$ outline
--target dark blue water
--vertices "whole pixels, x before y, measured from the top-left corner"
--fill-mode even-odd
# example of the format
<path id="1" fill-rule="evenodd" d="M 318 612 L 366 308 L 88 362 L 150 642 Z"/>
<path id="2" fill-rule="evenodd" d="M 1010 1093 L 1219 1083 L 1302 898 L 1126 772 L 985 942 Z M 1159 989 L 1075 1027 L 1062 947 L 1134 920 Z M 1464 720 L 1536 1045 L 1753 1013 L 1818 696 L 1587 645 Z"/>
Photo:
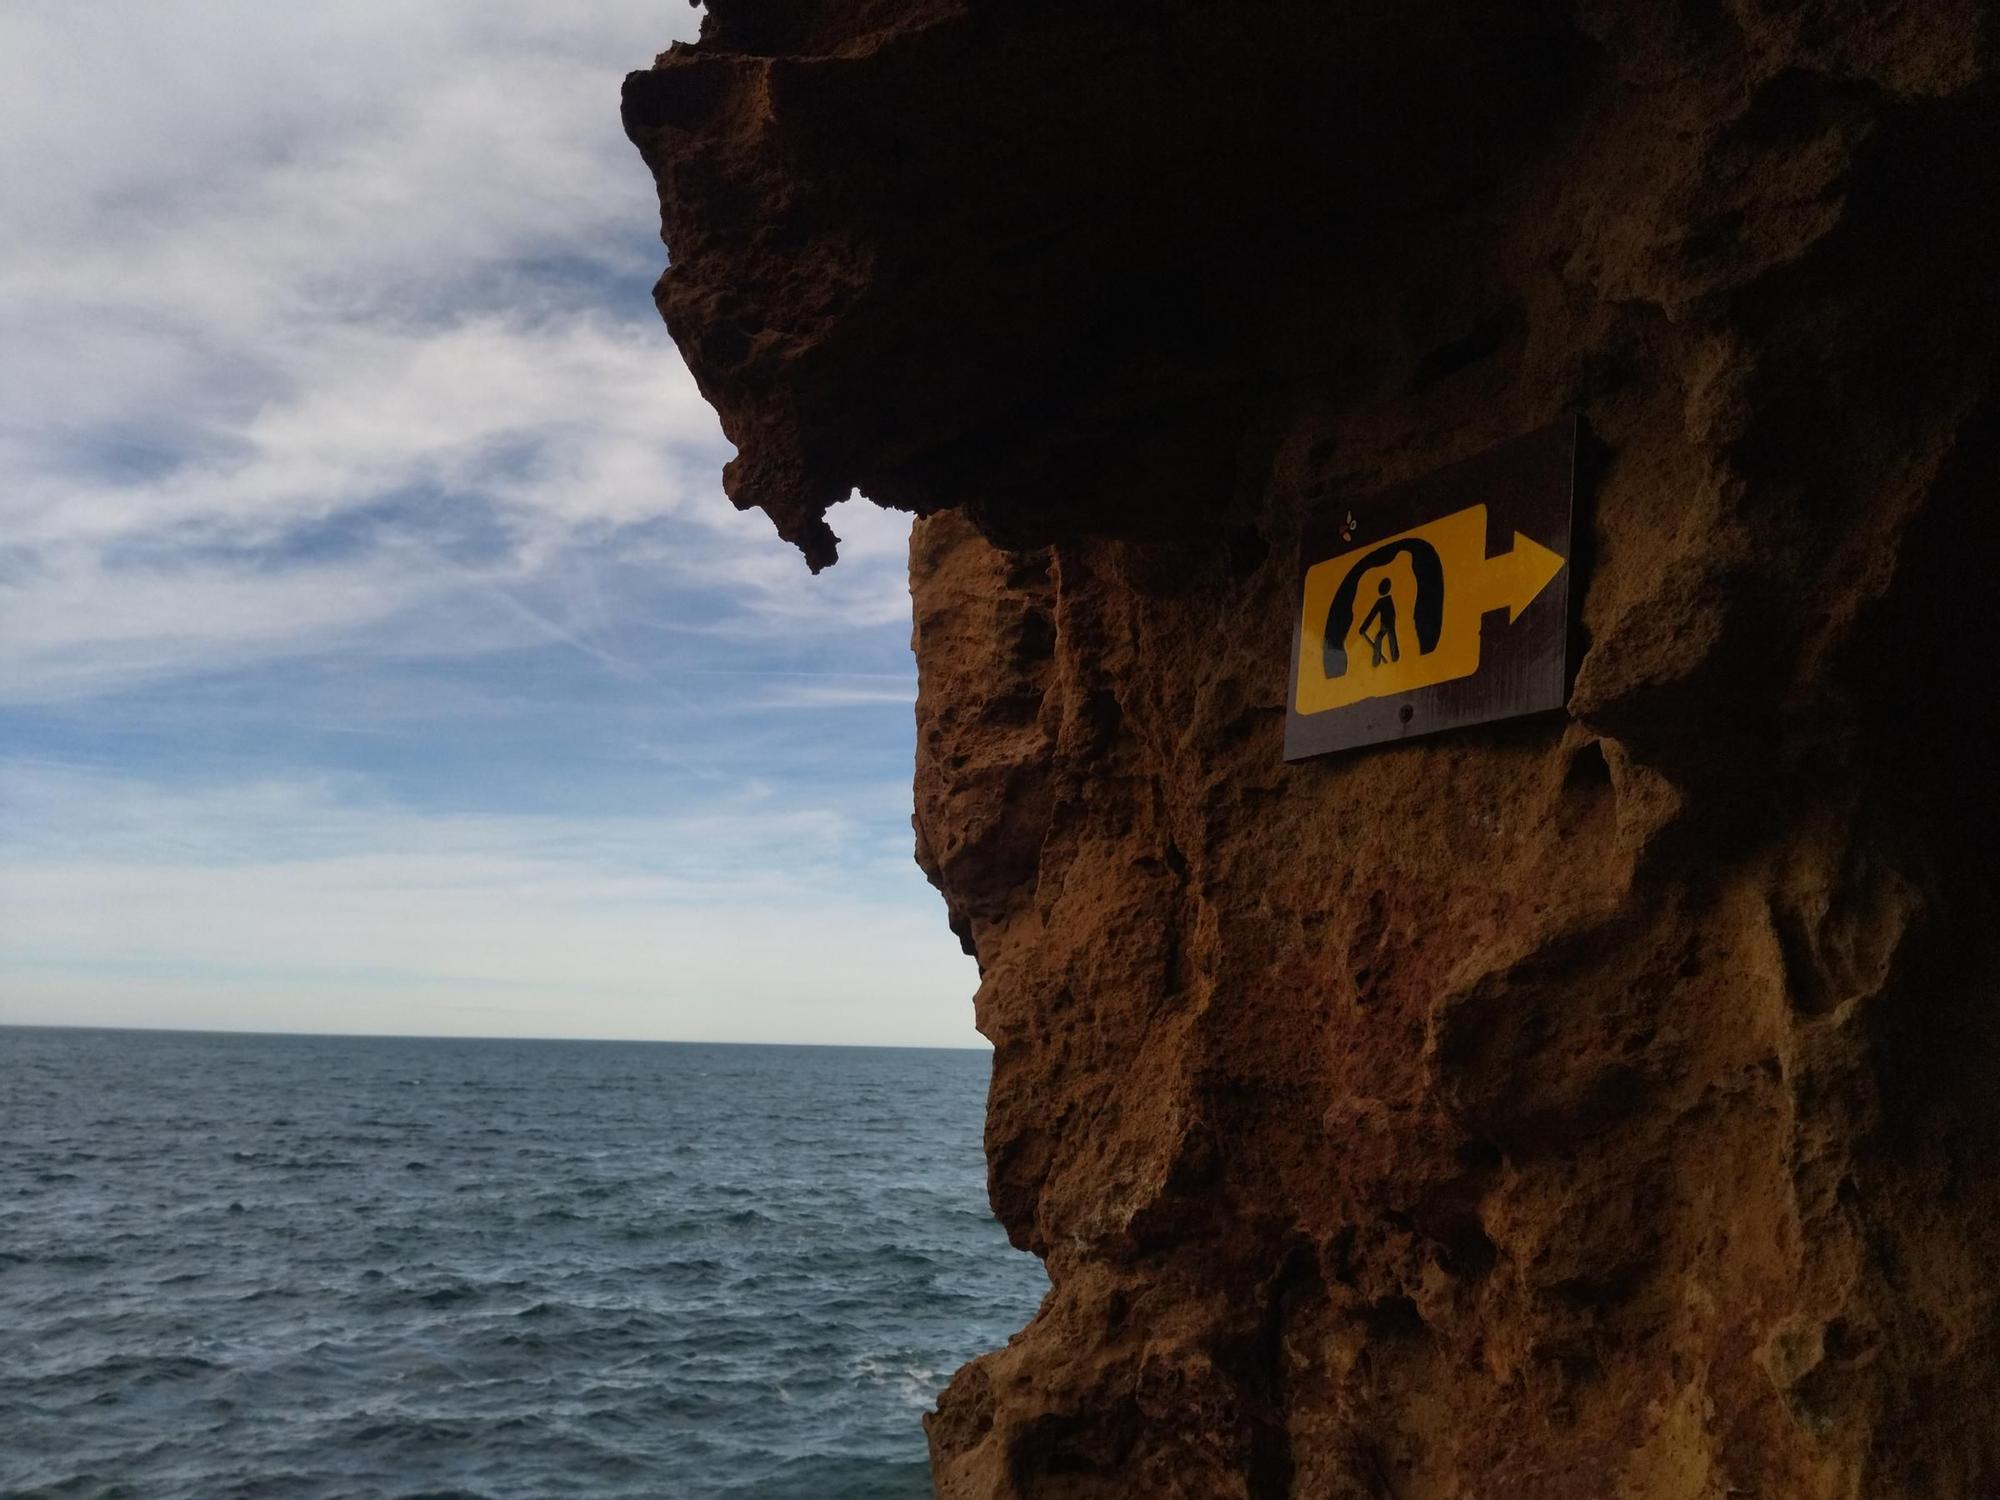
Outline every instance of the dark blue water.
<path id="1" fill-rule="evenodd" d="M 1024 1324 L 1045 1285 L 1038 1262 L 1011 1250 L 986 1208 L 979 1138 L 988 1056 L 969 1052 L 593 1043 L 312 1038 L 0 1029 L 0 1495 L 215 1497 L 915 1497 L 929 1495 L 919 1417 L 955 1367 Z"/>

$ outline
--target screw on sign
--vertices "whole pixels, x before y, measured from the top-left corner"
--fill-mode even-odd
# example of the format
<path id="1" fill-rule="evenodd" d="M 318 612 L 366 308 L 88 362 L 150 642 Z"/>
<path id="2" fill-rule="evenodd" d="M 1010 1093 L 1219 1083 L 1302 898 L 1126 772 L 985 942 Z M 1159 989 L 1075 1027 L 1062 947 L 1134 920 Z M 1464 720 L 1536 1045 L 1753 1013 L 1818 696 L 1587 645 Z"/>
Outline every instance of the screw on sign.
<path id="1" fill-rule="evenodd" d="M 1568 419 L 1371 499 L 1338 506 L 1334 519 L 1308 527 L 1302 555 L 1285 744 L 1287 760 L 1552 709 L 1566 702 L 1569 680 L 1570 572 L 1577 423 Z"/>

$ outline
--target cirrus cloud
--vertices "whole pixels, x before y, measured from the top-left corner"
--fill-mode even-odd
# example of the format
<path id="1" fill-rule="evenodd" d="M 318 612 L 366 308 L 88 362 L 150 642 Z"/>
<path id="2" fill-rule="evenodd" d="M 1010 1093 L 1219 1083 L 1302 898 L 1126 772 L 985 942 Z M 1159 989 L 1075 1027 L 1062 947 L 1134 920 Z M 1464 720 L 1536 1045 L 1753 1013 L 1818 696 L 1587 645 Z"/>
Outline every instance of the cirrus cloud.
<path id="1" fill-rule="evenodd" d="M 473 1002 L 444 988 L 517 982 L 570 996 L 561 1031 L 719 1034 L 669 973 L 739 975 L 757 1003 L 715 1013 L 758 1035 L 799 1014 L 763 932 L 811 933 L 859 959 L 864 938 L 894 950 L 942 930 L 906 856 L 909 761 L 906 520 L 851 503 L 835 516 L 848 541 L 840 567 L 814 581 L 763 520 L 730 509 L 716 479 L 729 450 L 654 316 L 647 291 L 662 262 L 651 185 L 617 126 L 617 79 L 669 42 L 670 11 L 626 0 L 555 15 L 521 0 L 290 8 L 241 1 L 19 0 L 0 14 L 0 165 L 15 230 L 0 250 L 0 711 L 14 756 L 0 813 L 0 1016 L 125 1016 L 150 975 L 193 1018 L 202 984 L 247 998 L 272 974 L 313 1005 L 272 1002 L 271 1024 L 359 1024 L 328 1012 L 345 976 L 404 987 L 417 1015 L 457 1030 Z M 944 949 L 922 982 L 966 1040 L 963 963 Z M 936 1015 L 907 993 L 849 1026 L 932 1035 Z M 639 855 L 650 840 L 678 851 L 672 874 Z M 162 863 L 141 846 L 171 836 L 187 857 Z M 814 1035 L 839 1036 L 838 1008 L 815 1012 Z M 797 982 L 830 983 L 801 956 Z M 680 997 L 641 1012 L 639 993 Z"/>

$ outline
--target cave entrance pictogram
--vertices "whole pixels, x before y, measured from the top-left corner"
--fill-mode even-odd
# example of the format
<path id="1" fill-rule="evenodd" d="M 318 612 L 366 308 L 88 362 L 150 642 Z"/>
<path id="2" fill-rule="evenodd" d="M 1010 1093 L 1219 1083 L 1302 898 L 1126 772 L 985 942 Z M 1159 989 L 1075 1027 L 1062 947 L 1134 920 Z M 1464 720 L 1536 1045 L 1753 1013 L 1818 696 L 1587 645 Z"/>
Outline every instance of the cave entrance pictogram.
<path id="1" fill-rule="evenodd" d="M 1397 629 L 1398 619 L 1409 618 L 1414 628 L 1416 654 L 1425 656 L 1436 649 L 1444 619 L 1444 566 L 1437 550 L 1428 540 L 1409 536 L 1364 551 L 1346 572 L 1329 605 L 1323 635 L 1322 672 L 1328 679 L 1344 677 L 1354 660 L 1353 646 L 1356 639 L 1369 646 L 1368 668 L 1400 666 L 1402 640 Z M 1358 587 L 1365 580 L 1374 580 L 1374 602 L 1356 629 L 1354 621 Z M 1372 683 L 1378 691 L 1392 690 L 1395 685 L 1385 678 Z M 1398 594 L 1409 600 L 1407 609 L 1398 609 Z"/>

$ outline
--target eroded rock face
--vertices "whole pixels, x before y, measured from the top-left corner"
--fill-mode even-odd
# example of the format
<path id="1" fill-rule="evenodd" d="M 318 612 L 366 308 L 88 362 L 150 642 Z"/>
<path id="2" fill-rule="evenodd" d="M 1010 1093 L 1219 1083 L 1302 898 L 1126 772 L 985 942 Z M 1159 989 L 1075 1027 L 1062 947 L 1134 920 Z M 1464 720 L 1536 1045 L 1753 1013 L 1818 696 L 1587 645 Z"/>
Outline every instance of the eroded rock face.
<path id="1" fill-rule="evenodd" d="M 977 1016 L 997 1049 L 987 1139 L 994 1205 L 1016 1242 L 1047 1258 L 1053 1290 L 1027 1331 L 957 1375 L 928 1430 L 944 1497 L 1976 1497 L 2000 1493 L 2000 983 L 1995 973 L 1993 676 L 2000 131 L 1990 14 L 1970 4 L 1247 4 L 986 5 L 967 0 L 712 0 L 703 38 L 627 82 L 626 125 L 659 179 L 670 255 L 660 307 L 740 452 L 727 483 L 822 566 L 834 553 L 822 512 L 851 489 L 922 514 L 911 549 L 919 673 L 916 851 L 982 969 Z M 1300 520 L 1575 410 L 1592 432 L 1579 672 L 1568 714 L 1289 767 L 1279 754 Z"/>

